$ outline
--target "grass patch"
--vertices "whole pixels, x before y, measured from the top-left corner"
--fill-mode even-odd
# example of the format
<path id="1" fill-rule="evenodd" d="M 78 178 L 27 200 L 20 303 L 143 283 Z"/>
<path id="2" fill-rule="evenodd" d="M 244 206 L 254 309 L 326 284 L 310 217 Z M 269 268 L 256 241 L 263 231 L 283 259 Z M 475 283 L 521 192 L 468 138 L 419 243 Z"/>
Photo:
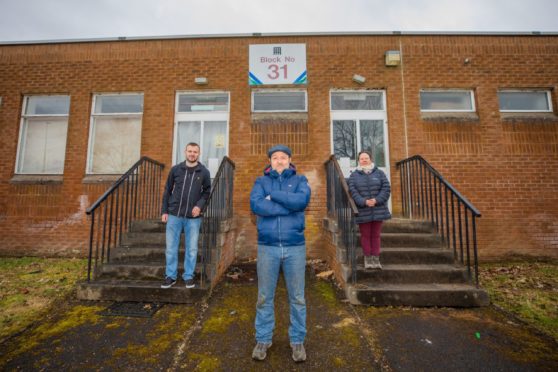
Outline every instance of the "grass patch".
<path id="1" fill-rule="evenodd" d="M 558 340 L 558 260 L 537 260 L 526 258 L 512 259 L 506 261 L 481 264 L 479 268 L 480 282 L 481 286 L 487 290 L 493 303 L 506 310 L 545 333 Z"/>
<path id="2" fill-rule="evenodd" d="M 28 257 L 18 258 L 9 258 L 1 257 L 0 262 L 0 342 L 26 328 L 43 314 L 55 300 L 65 297 L 73 290 L 77 280 L 83 279 L 87 261 L 83 259 L 60 259 Z"/>

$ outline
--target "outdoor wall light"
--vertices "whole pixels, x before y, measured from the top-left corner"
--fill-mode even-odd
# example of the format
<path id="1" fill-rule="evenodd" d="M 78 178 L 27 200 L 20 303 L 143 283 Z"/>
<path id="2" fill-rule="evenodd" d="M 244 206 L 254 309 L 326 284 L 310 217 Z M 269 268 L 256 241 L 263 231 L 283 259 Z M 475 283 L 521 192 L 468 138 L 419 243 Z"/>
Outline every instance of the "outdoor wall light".
<path id="1" fill-rule="evenodd" d="M 400 51 L 396 50 L 385 51 L 385 65 L 388 66 L 398 66 L 401 62 L 401 55 Z"/>
<path id="2" fill-rule="evenodd" d="M 359 84 L 363 84 L 366 80 L 366 78 L 360 75 L 356 74 L 354 74 L 352 78 L 352 82 L 353 81 Z"/>
<path id="3" fill-rule="evenodd" d="M 196 77 L 194 81 L 195 81 L 195 84 L 200 85 L 207 85 L 208 83 L 208 79 L 205 77 Z"/>

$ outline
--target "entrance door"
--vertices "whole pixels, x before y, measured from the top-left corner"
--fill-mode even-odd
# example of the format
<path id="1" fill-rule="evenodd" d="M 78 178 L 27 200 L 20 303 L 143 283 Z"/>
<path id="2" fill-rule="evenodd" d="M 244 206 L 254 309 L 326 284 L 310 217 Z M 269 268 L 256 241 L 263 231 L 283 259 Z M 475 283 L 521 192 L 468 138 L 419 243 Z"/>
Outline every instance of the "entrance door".
<path id="1" fill-rule="evenodd" d="M 390 179 L 387 131 L 387 117 L 385 109 L 385 96 L 383 91 L 331 91 L 331 145 L 332 151 L 336 156 L 343 170 L 345 177 L 349 177 L 351 171 L 357 167 L 357 156 L 360 151 L 366 150 L 372 153 L 374 162 Z"/>
<path id="2" fill-rule="evenodd" d="M 185 160 L 184 153 L 185 146 L 191 142 L 200 144 L 200 162 L 208 168 L 213 179 L 216 174 L 220 163 L 224 156 L 228 154 L 228 93 L 177 93 L 177 109 L 175 127 L 174 155 L 173 165 Z"/>

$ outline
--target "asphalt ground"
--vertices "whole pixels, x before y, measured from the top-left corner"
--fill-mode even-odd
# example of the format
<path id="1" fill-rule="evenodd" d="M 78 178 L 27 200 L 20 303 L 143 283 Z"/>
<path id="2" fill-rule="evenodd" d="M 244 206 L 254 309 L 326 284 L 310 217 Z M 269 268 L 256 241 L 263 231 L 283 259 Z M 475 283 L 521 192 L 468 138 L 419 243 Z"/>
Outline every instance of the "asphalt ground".
<path id="1" fill-rule="evenodd" d="M 255 361 L 250 358 L 254 343 L 254 323 L 257 283 L 254 266 L 243 266 L 242 270 L 226 277 L 215 289 L 208 301 L 193 305 L 164 305 L 152 317 L 106 316 L 99 314 L 112 303 L 70 300 L 56 304 L 44 319 L 39 319 L 29 328 L 0 345 L 0 368 L 4 371 L 20 370 L 31 371 L 89 370 L 102 371 L 128 370 L 271 371 L 317 370 L 366 371 L 558 371 L 558 342 L 493 307 L 469 309 L 434 308 L 405 308 L 353 306 L 341 299 L 333 283 L 316 278 L 314 269 L 308 268 L 306 286 L 308 335 L 305 343 L 308 357 L 305 363 L 295 363 L 291 358 L 287 332 L 289 317 L 286 288 L 281 280 L 276 296 L 276 327 L 272 346 L 265 361 Z"/>

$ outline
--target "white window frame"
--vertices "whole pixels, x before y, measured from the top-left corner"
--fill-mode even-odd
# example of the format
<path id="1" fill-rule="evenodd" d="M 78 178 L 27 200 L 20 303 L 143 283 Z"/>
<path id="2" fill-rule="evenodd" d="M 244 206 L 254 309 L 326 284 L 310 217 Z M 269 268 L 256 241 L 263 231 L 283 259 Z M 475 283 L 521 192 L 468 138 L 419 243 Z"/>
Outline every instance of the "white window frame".
<path id="1" fill-rule="evenodd" d="M 265 113 L 286 112 L 308 112 L 308 95 L 306 89 L 253 89 L 251 93 L 251 112 L 256 113 Z M 304 94 L 304 106 L 305 106 L 303 110 L 255 110 L 254 105 L 255 100 L 254 98 L 255 94 L 260 93 L 278 93 L 281 92 L 286 93 L 290 92 L 294 92 L 298 93 L 303 92 Z"/>
<path id="2" fill-rule="evenodd" d="M 379 167 L 385 173 L 387 178 L 391 181 L 390 155 L 389 136 L 389 130 L 387 112 L 387 95 L 385 90 L 354 90 L 332 89 L 329 93 L 330 125 L 330 148 L 331 154 L 334 154 L 333 127 L 334 120 L 356 120 L 357 152 L 361 151 L 360 136 L 360 129 L 359 122 L 363 120 L 379 120 L 383 121 L 385 160 L 385 167 Z M 332 110 L 332 93 L 369 93 L 372 92 L 378 92 L 382 94 L 382 110 Z M 344 177 L 349 177 L 351 172 L 357 168 L 351 166 L 347 174 L 344 169 Z M 391 196 L 388 201 L 388 207 L 391 212 L 392 209 Z"/>
<path id="3" fill-rule="evenodd" d="M 141 113 L 132 112 L 134 113 L 126 112 L 120 113 L 95 113 L 95 107 L 97 98 L 100 97 L 130 95 L 136 95 L 145 97 L 143 92 L 120 92 L 118 93 L 94 93 L 93 96 L 91 110 L 89 134 L 87 160 L 85 173 L 88 175 L 105 174 L 107 173 L 95 173 L 91 170 L 93 159 L 93 144 L 95 132 L 95 117 L 101 117 L 108 118 L 112 117 L 119 118 L 125 117 L 132 118 L 140 118 L 140 134 L 141 134 L 143 123 L 143 107 Z M 140 142 L 140 154 L 141 152 L 141 140 Z"/>
<path id="4" fill-rule="evenodd" d="M 332 104 L 332 93 L 364 93 L 363 91 L 355 90 L 331 90 L 329 96 L 330 120 L 330 150 L 332 154 L 334 153 L 333 126 L 333 122 L 337 120 L 355 120 L 357 123 L 363 120 L 382 120 L 383 122 L 385 154 L 386 162 L 385 167 L 379 168 L 384 171 L 389 179 L 390 168 L 389 161 L 390 157 L 389 150 L 389 137 L 386 100 L 386 93 L 384 90 L 364 91 L 367 92 L 381 92 L 384 110 L 331 110 Z M 360 151 L 360 129 L 357 124 L 357 152 Z"/>
<path id="5" fill-rule="evenodd" d="M 499 111 L 505 113 L 546 113 L 553 112 L 552 99 L 550 90 L 540 89 L 501 89 L 497 91 L 497 95 L 500 93 L 545 93 L 546 95 L 547 102 L 549 109 L 547 110 L 504 110 L 499 107 Z M 499 104 L 499 96 L 498 98 L 498 106 Z"/>
<path id="6" fill-rule="evenodd" d="M 420 89 L 419 94 L 419 106 L 421 112 L 459 112 L 472 113 L 476 112 L 475 97 L 473 89 Z M 471 105 L 471 109 L 422 109 L 422 100 L 421 93 L 468 93 Z"/>
<path id="7" fill-rule="evenodd" d="M 225 155 L 228 156 L 229 152 L 230 110 L 231 102 L 230 92 L 224 91 L 177 91 L 175 95 L 175 115 L 173 135 L 173 141 L 172 164 L 176 166 L 177 152 L 185 149 L 178 149 L 178 123 L 186 121 L 201 121 L 200 132 L 200 156 L 203 152 L 204 127 L 206 121 L 226 121 Z M 226 94 L 228 98 L 227 111 L 207 111 L 185 112 L 179 112 L 179 96 L 182 94 L 193 94 L 197 95 L 210 94 Z M 205 166 L 209 166 L 209 164 L 204 164 Z M 215 176 L 213 173 L 211 176 Z"/>
<path id="8" fill-rule="evenodd" d="M 27 120 L 31 118 L 44 118 L 44 120 L 66 118 L 66 137 L 63 164 L 65 161 L 65 154 L 67 142 L 67 135 L 69 119 L 69 112 L 71 105 L 71 96 L 66 94 L 45 94 L 43 95 L 25 95 L 24 98 L 22 108 L 20 125 L 19 138 L 17 148 L 15 167 L 14 174 L 38 174 L 36 173 L 30 173 L 19 171 L 21 154 L 20 151 L 23 151 L 25 147 L 25 137 L 27 130 Z M 68 114 L 58 114 L 40 115 L 34 114 L 29 115 L 25 113 L 29 102 L 29 98 L 34 97 L 57 97 L 55 96 L 68 97 L 70 106 L 68 108 Z M 38 173 L 43 175 L 53 174 L 60 175 L 64 173 L 64 164 L 60 173 Z"/>

